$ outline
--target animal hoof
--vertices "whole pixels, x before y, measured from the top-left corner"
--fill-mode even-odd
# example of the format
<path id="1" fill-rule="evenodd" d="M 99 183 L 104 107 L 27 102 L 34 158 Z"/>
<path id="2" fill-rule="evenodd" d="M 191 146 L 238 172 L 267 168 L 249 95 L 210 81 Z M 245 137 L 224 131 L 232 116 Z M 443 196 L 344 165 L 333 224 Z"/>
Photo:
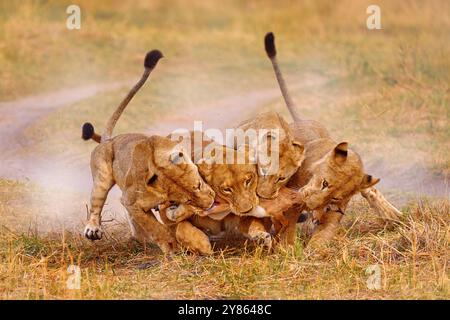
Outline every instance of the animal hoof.
<path id="1" fill-rule="evenodd" d="M 87 225 L 85 229 L 84 234 L 86 238 L 93 241 L 95 240 L 99 240 L 102 238 L 103 232 L 99 226 Z"/>

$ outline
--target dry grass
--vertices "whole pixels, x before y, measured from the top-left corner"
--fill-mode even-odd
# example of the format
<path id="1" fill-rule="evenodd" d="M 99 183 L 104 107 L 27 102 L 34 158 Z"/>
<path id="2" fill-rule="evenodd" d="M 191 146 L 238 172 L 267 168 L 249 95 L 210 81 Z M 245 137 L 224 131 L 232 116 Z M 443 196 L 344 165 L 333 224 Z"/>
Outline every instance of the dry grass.
<path id="1" fill-rule="evenodd" d="M 44 235 L 33 228 L 26 230 L 15 230 L 10 221 L 6 222 L 3 217 L 8 216 L 9 206 L 14 197 L 24 196 L 32 186 L 17 185 L 10 190 L 11 182 L 3 181 L 1 189 L 3 206 L 1 210 L 0 257 L 0 297 L 6 299 L 70 299 L 75 298 L 94 299 L 161 298 L 209 298 L 332 299 L 449 299 L 448 275 L 450 202 L 442 200 L 429 201 L 423 200 L 418 204 L 409 206 L 401 223 L 395 226 L 386 226 L 370 213 L 365 204 L 358 200 L 354 201 L 334 244 L 318 252 L 310 252 L 302 247 L 306 237 L 300 234 L 298 242 L 294 248 L 270 253 L 250 245 L 237 249 L 221 247 L 212 257 L 200 257 L 186 253 L 178 254 L 170 258 L 162 256 L 156 247 L 143 247 L 124 235 L 128 233 L 126 223 L 106 224 L 107 238 L 94 244 L 85 239 L 81 234 L 55 230 Z M 381 269 L 381 290 L 369 290 L 366 285 L 368 277 L 365 272 L 366 268 L 374 263 Z M 81 288 L 77 290 L 67 289 L 66 282 L 69 275 L 67 269 L 72 263 L 81 267 Z M 27 217 L 34 216 L 26 202 L 14 209 L 24 212 L 20 226 L 30 222 Z"/>

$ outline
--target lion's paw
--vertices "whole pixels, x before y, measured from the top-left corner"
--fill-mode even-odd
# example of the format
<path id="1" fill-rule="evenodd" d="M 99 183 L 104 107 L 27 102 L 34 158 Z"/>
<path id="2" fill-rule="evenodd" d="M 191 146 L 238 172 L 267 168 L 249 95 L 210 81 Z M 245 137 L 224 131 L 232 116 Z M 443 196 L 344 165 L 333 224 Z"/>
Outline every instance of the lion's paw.
<path id="1" fill-rule="evenodd" d="M 90 240 L 99 240 L 102 238 L 103 232 L 100 226 L 91 224 L 89 223 L 85 228 L 84 233 L 85 237 Z"/>
<path id="2" fill-rule="evenodd" d="M 175 205 L 172 205 L 166 209 L 166 217 L 170 220 L 174 222 L 176 222 L 178 218 L 182 215 L 182 211 L 179 206 Z"/>

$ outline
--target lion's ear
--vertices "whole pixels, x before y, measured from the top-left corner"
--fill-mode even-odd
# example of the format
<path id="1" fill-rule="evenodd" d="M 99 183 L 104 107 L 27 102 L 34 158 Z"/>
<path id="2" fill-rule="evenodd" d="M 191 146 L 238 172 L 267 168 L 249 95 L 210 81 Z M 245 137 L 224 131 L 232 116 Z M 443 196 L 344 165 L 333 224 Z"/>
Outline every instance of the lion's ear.
<path id="1" fill-rule="evenodd" d="M 333 151 L 333 157 L 337 164 L 342 164 L 346 161 L 348 154 L 348 143 L 346 142 L 342 142 L 337 145 L 336 146 Z"/>
<path id="2" fill-rule="evenodd" d="M 299 142 L 300 141 L 293 140 L 292 142 L 292 146 L 293 144 L 294 148 L 296 148 L 299 153 L 303 153 L 304 151 L 304 145 Z"/>
<path id="3" fill-rule="evenodd" d="M 379 182 L 381 180 L 378 178 L 374 178 L 373 176 L 366 174 L 365 174 L 360 188 L 363 189 L 365 189 L 373 186 Z"/>
<path id="4" fill-rule="evenodd" d="M 207 183 L 209 183 L 211 179 L 213 171 L 213 166 L 212 161 L 208 159 L 202 158 L 197 163 L 198 170 L 200 174 Z"/>
<path id="5" fill-rule="evenodd" d="M 299 166 L 301 163 L 300 161 L 303 159 L 304 153 L 304 145 L 299 142 L 295 140 L 292 141 L 292 146 L 294 147 L 295 153 L 297 155 L 298 161 L 300 162 Z"/>

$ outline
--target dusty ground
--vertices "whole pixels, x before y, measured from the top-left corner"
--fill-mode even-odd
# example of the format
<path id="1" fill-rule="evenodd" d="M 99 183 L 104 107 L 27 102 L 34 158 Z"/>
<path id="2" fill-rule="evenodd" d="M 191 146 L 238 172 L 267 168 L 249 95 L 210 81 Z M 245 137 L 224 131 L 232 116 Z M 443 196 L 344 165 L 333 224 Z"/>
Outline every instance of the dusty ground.
<path id="1" fill-rule="evenodd" d="M 0 183 L 0 298 L 264 298 L 448 298 L 450 129 L 448 77 L 450 73 L 448 17 L 435 12 L 448 12 L 444 1 L 394 3 L 382 2 L 384 27 L 383 33 L 368 33 L 364 26 L 366 2 L 343 2 L 338 5 L 325 1 L 302 3 L 226 3 L 219 15 L 214 5 L 196 2 L 186 11 L 181 3 L 113 1 L 108 7 L 81 0 L 86 22 L 79 33 L 68 33 L 58 19 L 64 3 L 56 1 L 40 2 L 24 1 L 20 3 L 2 3 L 0 13 L 0 65 Z M 305 236 L 301 234 L 294 249 L 269 254 L 249 244 L 227 249 L 207 258 L 181 254 L 170 259 L 162 256 L 156 247 L 143 247 L 131 240 L 124 210 L 118 202 L 119 190 L 113 190 L 105 207 L 106 239 L 93 244 L 81 237 L 90 190 L 89 155 L 95 144 L 80 140 L 80 124 L 89 120 L 101 131 L 107 117 L 140 74 L 143 53 L 152 48 L 160 48 L 166 56 L 118 123 L 116 133 L 141 132 L 164 134 L 178 127 L 192 128 L 193 120 L 202 120 L 205 128 L 226 128 L 264 110 L 277 110 L 289 119 L 262 47 L 262 37 L 268 29 L 276 32 L 282 68 L 302 116 L 324 122 L 337 139 L 346 141 L 361 154 L 368 172 L 381 178 L 380 189 L 405 213 L 402 222 L 395 226 L 386 226 L 375 217 L 359 197 L 354 198 L 335 242 L 322 253 L 305 251 Z M 380 290 L 368 290 L 366 268 L 374 263 L 380 267 L 382 279 Z M 66 284 L 69 264 L 80 265 L 82 282 L 80 290 L 69 290 Z"/>

